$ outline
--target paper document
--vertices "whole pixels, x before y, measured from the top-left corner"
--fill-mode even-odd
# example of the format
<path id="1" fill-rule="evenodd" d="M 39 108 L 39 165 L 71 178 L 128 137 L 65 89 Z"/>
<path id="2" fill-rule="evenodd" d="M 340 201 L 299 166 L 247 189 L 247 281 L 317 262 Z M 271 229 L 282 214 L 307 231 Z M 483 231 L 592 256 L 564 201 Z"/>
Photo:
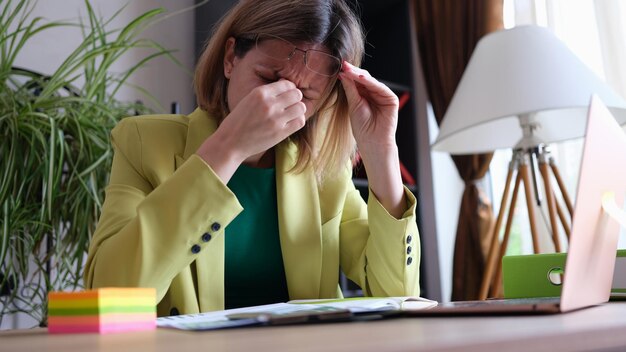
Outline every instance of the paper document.
<path id="1" fill-rule="evenodd" d="M 438 302 L 420 297 L 352 297 L 354 298 L 335 299 L 294 300 L 287 302 L 293 304 L 310 304 L 336 308 L 347 309 L 354 313 L 363 313 L 375 311 L 394 310 L 406 311 L 409 310 L 418 310 L 425 309 L 436 306 Z"/>
<path id="2" fill-rule="evenodd" d="M 226 310 L 193 314 L 157 318 L 157 326 L 163 328 L 172 328 L 184 330 L 211 330 L 259 325 L 275 325 L 332 321 L 348 321 L 358 316 L 383 312 L 399 312 L 408 310 L 425 309 L 436 306 L 438 302 L 418 297 L 391 297 L 379 298 L 357 297 L 359 298 L 304 300 L 288 301 L 290 302 Z"/>

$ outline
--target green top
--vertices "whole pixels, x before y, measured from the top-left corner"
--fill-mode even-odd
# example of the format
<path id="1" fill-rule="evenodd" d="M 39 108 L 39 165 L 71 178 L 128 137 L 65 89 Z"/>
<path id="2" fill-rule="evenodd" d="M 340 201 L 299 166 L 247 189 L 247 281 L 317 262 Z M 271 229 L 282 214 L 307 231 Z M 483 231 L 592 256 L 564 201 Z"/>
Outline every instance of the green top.
<path id="1" fill-rule="evenodd" d="M 276 191 L 275 168 L 265 169 L 248 167 L 241 164 L 227 185 L 237 197 L 244 209 L 225 229 L 225 270 L 224 275 L 225 283 L 225 309 L 282 302 L 289 300 L 279 236 Z"/>

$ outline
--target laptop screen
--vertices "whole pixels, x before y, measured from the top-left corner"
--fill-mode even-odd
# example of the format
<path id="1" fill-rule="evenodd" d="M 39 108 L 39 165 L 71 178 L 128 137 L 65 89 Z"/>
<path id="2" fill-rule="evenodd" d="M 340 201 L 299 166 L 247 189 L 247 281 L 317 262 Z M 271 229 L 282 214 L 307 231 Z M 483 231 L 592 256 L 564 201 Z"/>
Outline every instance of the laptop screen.
<path id="1" fill-rule="evenodd" d="M 602 197 L 609 192 L 614 192 L 616 204 L 623 205 L 626 192 L 626 135 L 603 103 L 597 96 L 593 96 L 590 104 L 578 186 L 573 216 L 572 230 L 566 263 L 561 301 L 561 311 L 568 311 L 608 301 L 610 293 L 616 257 L 617 244 L 620 228 L 618 222 L 602 209 Z"/>

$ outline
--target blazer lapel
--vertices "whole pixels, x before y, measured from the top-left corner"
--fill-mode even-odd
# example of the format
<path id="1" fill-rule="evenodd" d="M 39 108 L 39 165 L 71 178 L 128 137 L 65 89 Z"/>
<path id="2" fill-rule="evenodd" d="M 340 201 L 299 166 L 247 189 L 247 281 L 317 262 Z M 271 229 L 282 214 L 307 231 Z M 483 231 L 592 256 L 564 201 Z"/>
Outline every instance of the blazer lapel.
<path id="1" fill-rule="evenodd" d="M 296 163 L 297 149 L 293 143 L 283 142 L 276 147 L 277 202 L 280 240 L 289 294 L 291 299 L 317 298 L 319 296 L 322 265 L 321 219 L 317 185 L 314 173 L 310 169 L 298 174 L 286 172 Z"/>

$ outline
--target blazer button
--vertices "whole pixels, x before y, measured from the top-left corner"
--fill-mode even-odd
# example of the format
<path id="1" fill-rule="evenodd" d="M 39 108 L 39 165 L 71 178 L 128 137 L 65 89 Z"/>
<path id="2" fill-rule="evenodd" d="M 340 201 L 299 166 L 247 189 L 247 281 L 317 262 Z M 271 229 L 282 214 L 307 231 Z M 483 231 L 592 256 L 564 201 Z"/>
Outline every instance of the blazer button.
<path id="1" fill-rule="evenodd" d="M 218 222 L 214 222 L 211 226 L 211 230 L 214 232 L 218 231 L 221 227 L 221 226 Z"/>
<path id="2" fill-rule="evenodd" d="M 172 307 L 170 310 L 170 316 L 176 316 L 180 314 L 179 311 L 176 307 Z"/>
<path id="3" fill-rule="evenodd" d="M 200 252 L 201 248 L 199 245 L 195 244 L 191 247 L 191 252 L 194 254 L 196 254 Z"/>
<path id="4" fill-rule="evenodd" d="M 410 235 L 408 235 L 406 239 L 406 243 L 409 244 L 410 244 L 412 240 L 412 236 Z"/>
<path id="5" fill-rule="evenodd" d="M 412 252 L 412 248 L 413 247 L 409 246 L 408 245 L 406 253 L 409 254 Z"/>
<path id="6" fill-rule="evenodd" d="M 212 237 L 210 233 L 204 233 L 201 238 L 203 242 L 207 242 L 211 240 Z"/>
<path id="7" fill-rule="evenodd" d="M 411 264 L 413 260 L 412 257 L 409 257 L 407 260 L 407 266 Z"/>

